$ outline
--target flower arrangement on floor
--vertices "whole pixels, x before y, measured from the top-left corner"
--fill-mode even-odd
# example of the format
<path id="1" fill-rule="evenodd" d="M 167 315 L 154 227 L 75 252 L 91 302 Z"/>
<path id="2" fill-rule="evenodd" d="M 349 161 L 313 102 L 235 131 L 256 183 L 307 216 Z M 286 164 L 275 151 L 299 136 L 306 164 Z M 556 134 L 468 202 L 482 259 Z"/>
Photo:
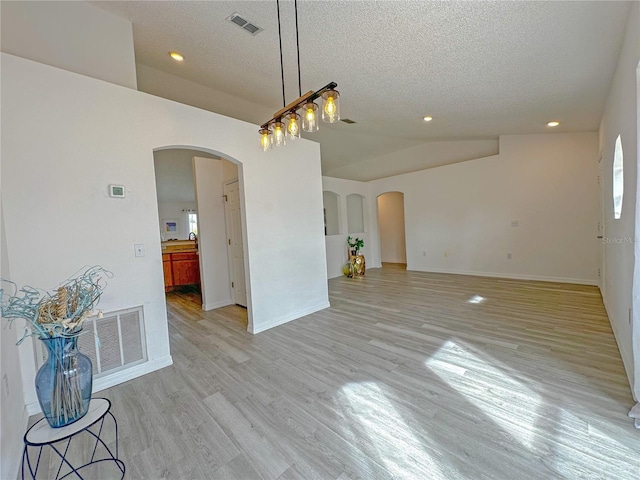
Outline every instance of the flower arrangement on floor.
<path id="1" fill-rule="evenodd" d="M 357 275 L 361 276 L 364 275 L 365 270 L 364 257 L 360 255 L 360 249 L 364 247 L 364 240 L 357 237 L 353 240 L 351 236 L 347 236 L 347 242 L 348 246 L 347 251 L 347 262 L 343 267 L 343 274 L 349 278 L 352 278 Z"/>
<path id="2" fill-rule="evenodd" d="M 352 239 L 352 238 L 353 237 L 349 236 L 347 238 L 347 242 L 349 246 L 351 256 L 352 255 L 359 255 L 360 249 L 364 247 L 364 240 L 359 238 Z"/>
<path id="3" fill-rule="evenodd" d="M 47 348 L 48 354 L 47 362 L 41 367 L 36 376 L 36 390 L 43 413 L 52 427 L 61 427 L 79 419 L 87 413 L 92 389 L 92 370 L 91 359 L 77 351 L 77 339 L 82 330 L 85 320 L 94 314 L 94 310 L 106 285 L 100 282 L 106 277 L 112 277 L 111 273 L 98 266 L 84 268 L 51 293 L 26 286 L 19 288 L 11 282 L 5 282 L 13 285 L 14 291 L 12 295 L 7 296 L 4 288 L 0 288 L 0 311 L 10 324 L 16 319 L 25 319 L 29 326 L 22 337 L 17 343 L 22 343 L 28 336 L 37 336 Z"/>

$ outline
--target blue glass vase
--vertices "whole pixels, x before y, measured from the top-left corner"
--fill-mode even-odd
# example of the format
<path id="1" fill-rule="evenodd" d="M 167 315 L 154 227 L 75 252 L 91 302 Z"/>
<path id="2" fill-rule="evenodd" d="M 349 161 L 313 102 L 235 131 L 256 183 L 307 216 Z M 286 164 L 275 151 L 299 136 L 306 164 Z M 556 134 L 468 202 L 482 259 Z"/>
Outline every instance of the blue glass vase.
<path id="1" fill-rule="evenodd" d="M 78 335 L 65 337 L 40 338 L 47 349 L 48 355 L 47 360 L 37 372 L 35 383 L 37 396 L 44 415 L 51 427 L 56 428 L 62 427 L 80 419 L 87 413 L 92 393 L 92 364 L 90 358 L 78 351 L 77 344 Z"/>

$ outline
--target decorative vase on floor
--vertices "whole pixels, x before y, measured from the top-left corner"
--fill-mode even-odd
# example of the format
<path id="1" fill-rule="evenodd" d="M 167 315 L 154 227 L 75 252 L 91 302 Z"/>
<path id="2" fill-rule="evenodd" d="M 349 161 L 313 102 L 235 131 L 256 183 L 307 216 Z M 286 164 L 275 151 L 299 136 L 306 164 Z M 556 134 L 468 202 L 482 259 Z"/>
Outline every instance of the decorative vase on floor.
<path id="1" fill-rule="evenodd" d="M 37 396 L 44 415 L 51 427 L 56 428 L 62 427 L 78 420 L 87 413 L 92 393 L 92 364 L 90 358 L 78 351 L 77 344 L 78 334 L 72 336 L 62 337 L 40 338 L 47 349 L 48 356 L 47 360 L 37 372 L 35 384 Z"/>
<path id="2" fill-rule="evenodd" d="M 354 269 L 353 265 L 349 260 L 343 267 L 343 274 L 349 278 L 352 278 L 354 274 Z"/>

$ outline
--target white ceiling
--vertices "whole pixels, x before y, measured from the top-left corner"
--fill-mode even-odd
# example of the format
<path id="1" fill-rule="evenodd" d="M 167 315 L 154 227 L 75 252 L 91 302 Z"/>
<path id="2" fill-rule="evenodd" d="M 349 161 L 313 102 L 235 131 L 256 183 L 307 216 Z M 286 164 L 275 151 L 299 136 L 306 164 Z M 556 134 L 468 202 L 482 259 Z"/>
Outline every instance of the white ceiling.
<path id="1" fill-rule="evenodd" d="M 495 139 L 500 134 L 548 133 L 547 120 L 559 120 L 562 124 L 553 132 L 597 131 L 624 34 L 629 2 L 432 2 L 411 0 L 393 1 L 316 1 L 299 1 L 300 46 L 303 92 L 320 88 L 330 81 L 338 82 L 342 103 L 342 117 L 355 120 L 358 124 L 321 125 L 321 131 L 306 137 L 321 141 L 323 172 L 358 171 L 357 164 L 398 151 L 434 141 Z M 101 8 L 132 21 L 137 62 L 275 110 L 282 107 L 276 7 L 275 1 L 232 1 L 92 2 Z M 298 97 L 293 2 L 282 0 L 281 9 L 287 103 Z M 254 37 L 224 19 L 236 11 L 265 30 Z M 172 61 L 166 52 L 177 49 L 186 57 L 182 64 Z M 428 114 L 435 118 L 427 124 L 421 118 Z"/>

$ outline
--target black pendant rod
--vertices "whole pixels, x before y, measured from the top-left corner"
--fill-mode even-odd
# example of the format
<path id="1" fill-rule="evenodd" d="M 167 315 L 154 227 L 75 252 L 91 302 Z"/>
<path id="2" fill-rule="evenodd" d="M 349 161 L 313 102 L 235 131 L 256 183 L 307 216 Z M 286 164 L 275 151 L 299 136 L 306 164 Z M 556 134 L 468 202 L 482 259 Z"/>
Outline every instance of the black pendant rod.
<path id="1" fill-rule="evenodd" d="M 283 66 L 283 60 L 282 41 L 281 28 L 280 13 L 279 0 L 275 0 L 277 1 L 277 14 L 278 22 L 279 44 L 280 61 L 281 67 L 281 75 L 282 87 L 283 107 L 286 106 L 285 93 L 284 73 Z"/>
<path id="2" fill-rule="evenodd" d="M 296 39 L 297 53 L 298 80 L 299 86 L 299 97 L 303 96 L 302 95 L 301 88 L 301 80 L 300 57 L 299 38 L 298 17 L 297 0 L 294 0 L 295 16 Z"/>

